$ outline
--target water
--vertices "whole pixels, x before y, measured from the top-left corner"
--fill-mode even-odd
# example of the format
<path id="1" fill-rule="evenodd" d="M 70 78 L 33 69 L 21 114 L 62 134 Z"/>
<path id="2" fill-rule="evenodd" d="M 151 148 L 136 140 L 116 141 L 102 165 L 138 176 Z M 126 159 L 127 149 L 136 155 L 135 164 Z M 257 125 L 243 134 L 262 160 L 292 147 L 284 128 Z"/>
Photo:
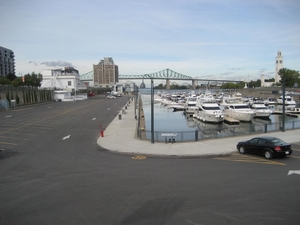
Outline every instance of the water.
<path id="1" fill-rule="evenodd" d="M 269 119 L 270 120 L 256 119 L 249 123 L 241 123 L 237 125 L 232 125 L 225 123 L 217 124 L 205 123 L 191 117 L 186 117 L 182 111 L 173 112 L 173 109 L 161 105 L 161 103 L 154 103 L 154 123 L 155 139 L 159 141 L 163 141 L 165 137 L 160 137 L 162 133 L 178 133 L 176 140 L 183 141 L 195 140 L 195 136 L 198 136 L 198 139 L 213 138 L 249 134 L 261 132 L 260 133 L 280 130 L 282 125 L 282 115 L 271 115 Z M 143 93 L 142 96 L 143 106 L 145 117 L 147 139 L 150 139 L 151 135 L 150 128 L 151 130 L 151 98 L 150 93 Z M 296 118 L 285 116 L 285 126 L 286 130 L 300 127 L 300 117 Z M 282 106 L 273 106 L 275 110 L 282 110 Z"/>

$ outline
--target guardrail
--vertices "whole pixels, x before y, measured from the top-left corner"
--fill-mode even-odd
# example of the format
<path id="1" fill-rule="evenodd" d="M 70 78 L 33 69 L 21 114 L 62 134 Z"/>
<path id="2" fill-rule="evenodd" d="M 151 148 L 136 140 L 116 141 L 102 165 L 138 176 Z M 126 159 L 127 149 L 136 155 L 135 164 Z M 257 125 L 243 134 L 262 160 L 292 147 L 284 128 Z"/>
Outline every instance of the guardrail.
<path id="1" fill-rule="evenodd" d="M 243 125 L 228 127 L 221 129 L 198 129 L 194 131 L 169 131 L 171 132 L 163 131 L 154 131 L 154 140 L 157 142 L 163 142 L 170 143 L 181 142 L 196 141 L 205 139 L 220 138 L 237 136 L 257 134 L 273 132 L 278 131 L 282 131 L 282 122 L 278 122 L 270 124 L 253 124 L 253 126 L 243 126 Z M 146 140 L 151 140 L 151 130 L 137 129 L 138 138 Z M 285 124 L 285 130 L 289 130 L 300 129 L 300 121 L 287 121 Z M 141 135 L 143 131 L 146 135 Z"/>

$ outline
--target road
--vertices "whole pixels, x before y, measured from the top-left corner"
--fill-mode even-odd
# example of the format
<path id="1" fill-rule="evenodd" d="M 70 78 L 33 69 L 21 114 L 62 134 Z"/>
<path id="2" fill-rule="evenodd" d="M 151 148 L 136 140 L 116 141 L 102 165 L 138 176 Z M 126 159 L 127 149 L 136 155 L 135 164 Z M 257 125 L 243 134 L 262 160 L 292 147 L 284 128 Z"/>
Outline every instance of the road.
<path id="1" fill-rule="evenodd" d="M 300 175 L 296 173 L 288 175 L 289 171 L 300 171 L 300 143 L 293 143 L 294 152 L 292 156 L 281 159 L 266 160 L 259 156 L 234 154 L 230 156 L 182 159 L 152 158 L 114 154 L 98 146 L 96 142 L 100 133 L 100 129 L 105 129 L 127 102 L 128 98 L 107 99 L 97 96 L 89 100 L 66 103 L 58 102 L 19 108 L 15 110 L 0 112 L 0 183 L 1 187 L 0 198 L 0 224 L 70 224 L 133 225 L 138 224 L 173 225 L 180 224 L 193 225 L 216 224 L 273 224 L 299 224 L 300 192 Z"/>

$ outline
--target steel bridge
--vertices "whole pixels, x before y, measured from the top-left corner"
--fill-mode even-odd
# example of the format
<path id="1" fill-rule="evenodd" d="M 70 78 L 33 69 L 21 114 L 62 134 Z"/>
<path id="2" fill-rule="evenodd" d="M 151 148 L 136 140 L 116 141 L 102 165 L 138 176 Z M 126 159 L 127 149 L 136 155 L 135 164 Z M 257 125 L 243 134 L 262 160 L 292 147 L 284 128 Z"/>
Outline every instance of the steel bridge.
<path id="1" fill-rule="evenodd" d="M 196 84 L 196 83 L 200 82 L 204 83 L 215 82 L 221 83 L 230 82 L 235 83 L 242 82 L 244 81 L 228 80 L 214 80 L 212 79 L 194 78 L 174 71 L 168 68 L 163 70 L 153 73 L 137 75 L 124 75 L 120 74 L 119 76 L 119 80 L 145 80 L 143 79 L 160 80 L 158 79 L 166 80 L 166 88 L 169 89 L 170 87 L 170 80 L 179 80 L 192 81 L 192 87 L 195 88 Z M 86 81 L 92 81 L 93 79 L 93 71 L 91 71 L 87 73 L 80 76 L 81 80 Z"/>

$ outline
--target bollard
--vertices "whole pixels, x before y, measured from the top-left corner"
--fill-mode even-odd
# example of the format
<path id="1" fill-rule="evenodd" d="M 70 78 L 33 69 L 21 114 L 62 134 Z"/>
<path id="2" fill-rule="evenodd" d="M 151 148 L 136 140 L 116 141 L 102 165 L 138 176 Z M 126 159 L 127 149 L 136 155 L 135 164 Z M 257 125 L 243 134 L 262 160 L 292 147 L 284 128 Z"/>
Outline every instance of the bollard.
<path id="1" fill-rule="evenodd" d="M 103 137 L 104 137 L 104 131 L 102 131 L 104 130 L 100 131 L 100 136 Z"/>
<path id="2" fill-rule="evenodd" d="M 119 120 L 123 119 L 122 118 L 121 114 L 117 115 L 119 116 Z"/>
<path id="3" fill-rule="evenodd" d="M 127 110 L 127 105 L 125 105 L 125 110 Z"/>
<path id="4" fill-rule="evenodd" d="M 267 133 L 267 124 L 265 124 L 264 134 L 265 133 Z"/>

